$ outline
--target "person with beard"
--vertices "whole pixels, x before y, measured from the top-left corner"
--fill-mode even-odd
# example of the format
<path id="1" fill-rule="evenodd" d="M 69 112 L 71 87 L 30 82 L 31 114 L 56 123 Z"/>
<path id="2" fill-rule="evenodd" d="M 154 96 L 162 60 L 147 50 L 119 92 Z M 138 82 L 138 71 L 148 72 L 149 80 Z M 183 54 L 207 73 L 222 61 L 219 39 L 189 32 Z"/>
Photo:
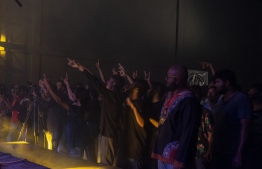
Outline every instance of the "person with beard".
<path id="1" fill-rule="evenodd" d="M 213 141 L 213 148 L 212 161 L 214 169 L 226 169 L 241 168 L 243 161 L 243 154 L 244 146 L 246 142 L 248 134 L 249 126 L 252 116 L 252 109 L 251 104 L 248 98 L 244 93 L 240 92 L 237 88 L 236 77 L 235 72 L 228 69 L 217 71 L 214 77 L 215 79 L 215 85 L 219 93 L 223 95 L 221 99 L 218 104 L 217 110 L 214 115 Z"/>
<path id="2" fill-rule="evenodd" d="M 188 89 L 187 84 L 188 72 L 186 67 L 182 65 L 174 65 L 169 68 L 166 79 L 167 83 L 168 94 L 167 95 L 161 111 L 160 118 L 158 126 L 158 132 L 156 137 L 155 144 L 152 155 L 152 158 L 158 159 L 158 169 L 178 169 L 183 168 L 185 169 L 192 168 L 194 164 L 194 160 L 196 149 L 196 145 L 198 130 L 200 124 L 201 114 L 201 107 L 197 99 L 195 98 L 193 93 Z"/>
<path id="3" fill-rule="evenodd" d="M 244 165 L 246 169 L 261 169 L 262 167 L 262 162 L 261 164 L 262 158 L 261 154 L 262 150 L 262 100 L 262 83 L 255 83 L 249 88 L 248 95 L 253 105 L 253 117 L 251 121 L 251 129 L 248 137 L 246 150 L 245 153 L 247 160 Z"/>

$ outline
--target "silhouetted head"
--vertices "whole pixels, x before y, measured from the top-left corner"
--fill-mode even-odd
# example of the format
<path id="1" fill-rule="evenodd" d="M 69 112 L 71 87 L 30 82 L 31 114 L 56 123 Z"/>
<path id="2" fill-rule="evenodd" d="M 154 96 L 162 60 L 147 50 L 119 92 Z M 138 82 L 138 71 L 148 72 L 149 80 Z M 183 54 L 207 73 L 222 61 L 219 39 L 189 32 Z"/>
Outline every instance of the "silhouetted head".
<path id="1" fill-rule="evenodd" d="M 249 88 L 248 95 L 251 100 L 257 100 L 262 101 L 262 83 L 256 83 L 254 84 Z"/>
<path id="2" fill-rule="evenodd" d="M 215 85 L 219 93 L 223 94 L 227 92 L 230 87 L 234 89 L 236 89 L 237 86 L 236 81 L 236 76 L 235 72 L 232 71 L 228 69 L 224 69 L 224 70 L 217 71 L 214 76 L 215 81 Z"/>
<path id="3" fill-rule="evenodd" d="M 122 89 L 125 84 L 125 81 L 123 77 L 118 75 L 114 75 L 112 76 L 111 76 L 109 80 L 108 80 L 106 84 L 106 88 L 110 90 L 119 91 Z"/>
<path id="4" fill-rule="evenodd" d="M 188 72 L 187 68 L 185 66 L 181 65 L 175 65 L 171 67 L 170 67 L 167 73 L 166 82 L 167 80 L 167 89 L 170 91 L 174 91 L 180 88 L 186 87 L 187 86 Z"/>

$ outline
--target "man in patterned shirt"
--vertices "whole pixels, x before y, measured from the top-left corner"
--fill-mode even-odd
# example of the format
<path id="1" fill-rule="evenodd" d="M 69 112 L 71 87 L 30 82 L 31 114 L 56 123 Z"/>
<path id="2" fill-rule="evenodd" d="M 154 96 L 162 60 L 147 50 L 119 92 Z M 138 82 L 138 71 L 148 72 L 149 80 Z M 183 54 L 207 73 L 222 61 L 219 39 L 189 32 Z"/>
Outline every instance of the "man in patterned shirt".
<path id="1" fill-rule="evenodd" d="M 158 133 L 155 141 L 155 145 L 153 150 L 152 157 L 158 159 L 158 168 L 161 169 L 186 169 L 191 168 L 194 163 L 195 149 L 196 145 L 198 128 L 199 128 L 201 114 L 200 109 L 200 104 L 194 96 L 192 92 L 187 88 L 187 84 L 188 72 L 186 67 L 181 65 L 175 65 L 170 67 L 167 73 L 166 82 L 167 80 L 167 87 L 169 91 L 166 98 L 165 102 L 162 108 L 159 122 L 158 127 Z"/>

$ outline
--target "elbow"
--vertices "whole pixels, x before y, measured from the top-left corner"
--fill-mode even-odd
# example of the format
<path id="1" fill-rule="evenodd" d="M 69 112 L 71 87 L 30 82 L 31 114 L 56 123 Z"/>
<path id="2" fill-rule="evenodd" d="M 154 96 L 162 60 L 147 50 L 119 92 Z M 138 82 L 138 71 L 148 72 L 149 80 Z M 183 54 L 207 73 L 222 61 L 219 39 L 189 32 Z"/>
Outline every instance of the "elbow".
<path id="1" fill-rule="evenodd" d="M 140 120 L 139 126 L 143 128 L 144 126 L 144 120 L 142 120 L 141 122 Z"/>

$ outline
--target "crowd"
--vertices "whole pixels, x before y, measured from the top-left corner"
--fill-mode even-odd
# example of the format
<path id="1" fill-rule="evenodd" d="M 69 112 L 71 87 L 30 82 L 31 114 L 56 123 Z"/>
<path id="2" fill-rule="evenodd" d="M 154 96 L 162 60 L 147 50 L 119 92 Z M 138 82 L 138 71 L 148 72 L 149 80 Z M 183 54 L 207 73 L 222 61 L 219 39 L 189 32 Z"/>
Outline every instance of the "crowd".
<path id="1" fill-rule="evenodd" d="M 96 64 L 100 77 L 96 76 L 85 67 L 74 60 L 68 58 L 68 65 L 80 71 L 88 80 L 88 84 L 79 83 L 72 85 L 67 74 L 55 83 L 48 80 L 48 75 L 43 75 L 38 84 L 13 84 L 10 89 L 3 84 L 0 85 L 0 135 L 1 141 L 26 141 L 75 158 L 83 158 L 92 163 L 99 163 L 114 166 L 125 169 L 229 169 L 237 168 L 248 169 L 262 169 L 262 157 L 260 153 L 262 149 L 262 83 L 250 84 L 249 91 L 242 91 L 236 79 L 236 75 L 234 71 L 226 69 L 216 71 L 210 63 L 200 62 L 203 68 L 209 67 L 213 76 L 205 91 L 203 86 L 195 85 L 188 86 L 188 72 L 187 67 L 180 65 L 174 65 L 167 69 L 166 84 L 159 81 L 151 81 L 150 73 L 144 72 L 144 78 L 137 78 L 137 71 L 131 74 L 126 71 L 123 65 L 119 64 L 117 70 L 113 69 L 112 76 L 106 79 L 98 61 Z"/>

